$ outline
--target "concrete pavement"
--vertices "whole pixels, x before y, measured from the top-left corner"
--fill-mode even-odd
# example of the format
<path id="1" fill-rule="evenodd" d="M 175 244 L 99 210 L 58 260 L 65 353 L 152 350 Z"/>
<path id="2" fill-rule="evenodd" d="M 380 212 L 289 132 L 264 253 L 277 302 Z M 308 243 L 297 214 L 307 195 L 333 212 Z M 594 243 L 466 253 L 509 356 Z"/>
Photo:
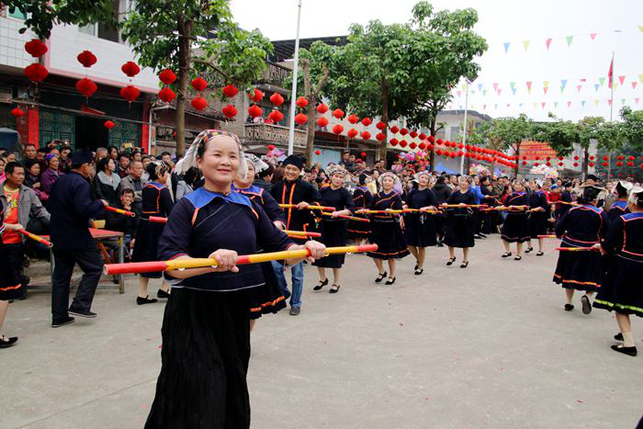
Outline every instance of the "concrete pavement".
<path id="1" fill-rule="evenodd" d="M 317 280 L 316 268 L 307 266 L 302 315 L 292 318 L 286 311 L 261 318 L 254 332 L 249 378 L 254 428 L 634 428 L 643 413 L 643 356 L 632 358 L 609 350 L 617 328 L 613 315 L 596 309 L 587 317 L 580 312 L 580 294 L 575 298 L 576 310 L 570 313 L 563 312 L 564 294 L 551 280 L 556 259 L 555 240 L 549 240 L 545 257 L 526 255 L 521 262 L 499 258 L 503 248 L 497 235 L 478 242 L 471 255 L 469 268 L 460 270 L 461 252 L 455 265 L 446 268 L 447 249 L 429 248 L 424 275 L 414 277 L 412 256 L 400 262 L 395 286 L 373 284 L 377 272 L 372 261 L 363 255 L 349 255 L 340 294 L 311 291 Z M 0 351 L 0 428 L 140 428 L 146 419 L 160 365 L 160 327 L 164 304 L 135 306 L 136 279 L 129 276 L 124 296 L 113 288 L 99 289 L 92 309 L 100 314 L 98 320 L 77 319 L 77 323 L 57 329 L 50 328 L 49 291 L 31 292 L 29 299 L 11 304 L 4 332 L 22 337 L 18 346 Z M 633 328 L 639 349 L 643 354 L 643 323 L 634 317 Z"/>

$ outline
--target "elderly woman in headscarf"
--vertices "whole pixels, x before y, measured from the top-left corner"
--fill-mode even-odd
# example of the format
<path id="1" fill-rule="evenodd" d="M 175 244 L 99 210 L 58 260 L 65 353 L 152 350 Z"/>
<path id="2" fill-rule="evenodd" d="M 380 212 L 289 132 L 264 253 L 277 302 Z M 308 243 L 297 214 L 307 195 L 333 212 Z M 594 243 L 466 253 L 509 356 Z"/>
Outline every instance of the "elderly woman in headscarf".
<path id="1" fill-rule="evenodd" d="M 63 174 L 59 171 L 59 167 L 60 163 L 58 155 L 54 153 L 50 153 L 45 156 L 44 161 L 47 168 L 45 171 L 41 173 L 40 179 L 41 187 L 40 189 L 48 195 L 51 195 L 51 190 L 54 184 Z"/>
<path id="2" fill-rule="evenodd" d="M 432 216 L 426 211 L 435 211 L 438 204 L 436 195 L 429 187 L 431 176 L 429 171 L 424 170 L 417 173 L 415 176 L 418 186 L 410 191 L 406 197 L 404 208 L 408 208 L 418 210 L 405 215 L 405 237 L 409 249 L 416 259 L 416 264 L 414 270 L 414 275 L 421 275 L 423 272 L 423 268 L 425 257 L 426 247 L 437 245 L 436 229 Z"/>

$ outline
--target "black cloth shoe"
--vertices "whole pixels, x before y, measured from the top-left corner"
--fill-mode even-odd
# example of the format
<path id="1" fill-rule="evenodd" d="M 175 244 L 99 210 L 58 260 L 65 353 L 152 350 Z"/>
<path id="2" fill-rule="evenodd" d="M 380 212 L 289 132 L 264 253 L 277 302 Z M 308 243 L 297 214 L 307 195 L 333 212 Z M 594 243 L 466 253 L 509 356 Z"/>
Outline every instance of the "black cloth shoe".
<path id="1" fill-rule="evenodd" d="M 376 279 L 375 280 L 376 283 L 381 283 L 383 279 L 387 276 L 387 272 L 385 271 L 384 273 L 380 273 Z"/>
<path id="2" fill-rule="evenodd" d="M 339 285 L 334 285 L 336 284 L 332 285 L 329 291 L 329 293 L 335 294 L 335 293 L 339 292 L 341 286 Z"/>
<path id="3" fill-rule="evenodd" d="M 320 290 L 327 285 L 328 285 L 328 279 L 326 279 L 323 281 L 320 280 L 320 281 L 318 285 L 314 286 L 313 290 L 318 291 Z"/>
<path id="4" fill-rule="evenodd" d="M 566 312 L 567 311 L 572 311 L 574 309 L 574 305 L 570 304 L 565 304 L 564 308 Z"/>
<path id="5" fill-rule="evenodd" d="M 470 261 L 463 261 L 460 266 L 460 268 L 467 268 L 468 266 L 468 262 Z"/>
<path id="6" fill-rule="evenodd" d="M 526 255 L 527 254 L 533 251 L 534 250 L 533 247 L 528 247 L 525 251 Z"/>
<path id="7" fill-rule="evenodd" d="M 74 315 L 77 316 L 87 318 L 95 318 L 97 317 L 97 313 L 92 312 L 88 310 L 76 310 L 72 308 L 69 308 L 69 313 Z"/>
<path id="8" fill-rule="evenodd" d="M 67 319 L 60 321 L 56 321 L 52 322 L 52 328 L 56 328 L 69 324 L 73 323 L 75 320 L 76 319 L 72 317 L 68 317 Z"/>
<path id="9" fill-rule="evenodd" d="M 157 298 L 165 299 L 169 299 L 170 297 L 170 293 L 167 292 L 162 289 L 159 289 L 157 292 Z"/>
<path id="10" fill-rule="evenodd" d="M 627 347 L 620 345 L 613 345 L 611 346 L 612 350 L 634 357 L 637 356 L 637 349 L 634 345 L 634 347 Z"/>
<path id="11" fill-rule="evenodd" d="M 14 345 L 18 342 L 19 338 L 17 337 L 12 337 L 8 338 L 4 337 L 0 339 L 0 348 L 6 348 L 10 347 Z"/>
<path id="12" fill-rule="evenodd" d="M 514 257 L 514 260 L 519 261 L 522 259 L 522 256 L 518 255 Z"/>
<path id="13" fill-rule="evenodd" d="M 614 338 L 615 340 L 620 341 L 624 341 L 624 339 L 622 333 L 619 333 L 614 336 Z"/>
<path id="14" fill-rule="evenodd" d="M 290 315 L 292 316 L 296 316 L 300 314 L 301 310 L 301 308 L 299 307 L 291 307 L 290 310 Z"/>
<path id="15" fill-rule="evenodd" d="M 155 303 L 159 300 L 149 298 L 149 296 L 144 297 L 137 296 L 136 303 L 137 301 L 137 305 L 143 305 L 148 304 Z"/>
<path id="16" fill-rule="evenodd" d="M 506 252 L 501 255 L 502 258 L 506 258 L 512 256 L 512 253 L 510 252 Z"/>
<path id="17" fill-rule="evenodd" d="M 449 258 L 448 262 L 446 264 L 447 266 L 451 266 L 454 262 L 456 259 L 456 257 L 451 257 L 453 258 Z"/>
<path id="18" fill-rule="evenodd" d="M 591 313 L 592 309 L 592 306 L 589 298 L 586 294 L 581 297 L 582 308 L 582 312 L 587 315 Z"/>
<path id="19" fill-rule="evenodd" d="M 544 254 L 544 252 L 542 251 L 538 251 L 536 254 L 536 256 L 543 256 Z"/>
<path id="20" fill-rule="evenodd" d="M 395 283 L 396 279 L 396 277 L 389 277 L 385 283 L 387 285 L 391 285 Z"/>
<path id="21" fill-rule="evenodd" d="M 421 275 L 423 272 L 423 268 L 419 268 L 416 266 L 414 273 L 414 275 Z"/>

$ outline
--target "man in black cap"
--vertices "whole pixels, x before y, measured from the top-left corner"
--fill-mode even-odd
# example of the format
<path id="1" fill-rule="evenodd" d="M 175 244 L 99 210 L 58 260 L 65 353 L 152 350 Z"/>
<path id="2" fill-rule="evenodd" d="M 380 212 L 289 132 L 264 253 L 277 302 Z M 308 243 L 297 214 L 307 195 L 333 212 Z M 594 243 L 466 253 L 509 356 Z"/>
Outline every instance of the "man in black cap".
<path id="1" fill-rule="evenodd" d="M 69 316 L 69 313 L 82 317 L 95 318 L 97 314 L 90 311 L 93 298 L 101 275 L 103 263 L 88 228 L 90 219 L 103 214 L 108 203 L 103 200 L 92 200 L 91 189 L 88 178 L 94 174 L 92 154 L 88 151 L 78 151 L 71 155 L 72 171 L 68 174 L 63 176 L 54 184 L 49 200 L 51 216 L 51 240 L 53 244 L 54 266 L 52 292 L 52 327 L 57 327 L 74 322 L 74 318 Z M 68 309 L 69 290 L 74 266 L 77 262 L 84 273 L 72 304 Z"/>
<path id="2" fill-rule="evenodd" d="M 274 185 L 270 191 L 272 196 L 281 204 L 295 204 L 297 208 L 284 208 L 286 220 L 286 229 L 301 231 L 312 230 L 314 226 L 314 219 L 310 210 L 305 210 L 310 204 L 317 203 L 321 200 L 320 193 L 309 183 L 304 181 L 299 177 L 306 160 L 296 155 L 290 155 L 283 161 L 284 173 L 284 180 Z M 292 292 L 290 302 L 291 307 L 290 314 L 294 316 L 299 315 L 301 308 L 301 296 L 303 288 L 303 261 L 292 266 Z M 282 265 L 275 263 L 273 267 L 279 283 L 285 296 L 289 295 Z M 306 240 L 292 239 L 303 242 Z"/>

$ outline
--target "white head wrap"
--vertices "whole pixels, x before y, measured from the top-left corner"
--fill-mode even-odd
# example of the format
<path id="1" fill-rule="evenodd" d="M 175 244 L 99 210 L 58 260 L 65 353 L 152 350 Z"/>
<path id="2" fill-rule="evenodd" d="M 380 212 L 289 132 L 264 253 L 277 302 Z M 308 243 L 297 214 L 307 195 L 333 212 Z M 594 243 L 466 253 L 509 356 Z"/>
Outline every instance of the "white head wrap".
<path id="1" fill-rule="evenodd" d="M 224 136 L 232 138 L 237 144 L 240 158 L 238 176 L 244 178 L 247 176 L 247 167 L 245 155 L 240 140 L 235 134 L 224 131 L 210 129 L 202 131 L 194 140 L 182 159 L 178 161 L 175 167 L 175 171 L 179 174 L 182 174 L 192 167 L 198 167 L 197 162 L 197 156 L 199 148 L 202 147 L 210 141 L 219 136 Z"/>
<path id="2" fill-rule="evenodd" d="M 377 180 L 381 187 L 382 185 L 383 187 L 383 181 L 384 177 L 392 177 L 394 180 L 394 187 L 399 186 L 401 183 L 399 177 L 394 173 L 390 171 L 386 171 L 379 176 Z"/>
<path id="3" fill-rule="evenodd" d="M 255 169 L 255 173 L 260 173 L 264 171 L 269 168 L 268 164 L 255 155 L 253 154 L 244 154 L 247 163 L 252 163 Z"/>
<path id="4" fill-rule="evenodd" d="M 419 178 L 423 175 L 425 175 L 429 176 L 429 184 L 431 181 L 431 173 L 427 170 L 423 170 L 418 172 L 414 175 L 414 177 L 415 181 L 419 182 Z"/>
<path id="5" fill-rule="evenodd" d="M 639 201 L 643 200 L 643 187 L 633 186 L 629 191 L 629 196 L 628 201 L 633 204 L 635 205 L 639 205 Z"/>
<path id="6" fill-rule="evenodd" d="M 329 178 L 333 176 L 331 175 L 338 174 L 342 174 L 345 178 L 348 174 L 348 172 L 342 166 L 335 164 L 334 164 L 327 167 L 326 172 L 326 173 Z"/>

